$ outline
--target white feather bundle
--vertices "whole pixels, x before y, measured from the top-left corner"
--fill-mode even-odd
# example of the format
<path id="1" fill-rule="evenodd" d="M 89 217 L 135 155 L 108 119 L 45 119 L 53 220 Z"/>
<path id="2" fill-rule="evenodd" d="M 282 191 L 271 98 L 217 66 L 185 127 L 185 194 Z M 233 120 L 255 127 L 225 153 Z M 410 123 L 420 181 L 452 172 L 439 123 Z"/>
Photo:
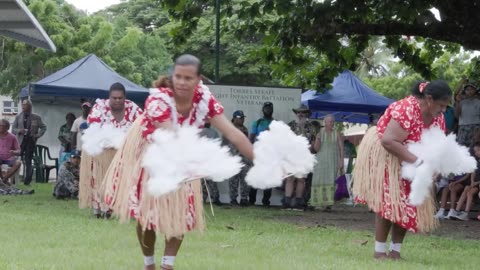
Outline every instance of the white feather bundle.
<path id="1" fill-rule="evenodd" d="M 170 192 L 178 188 L 180 183 L 190 180 L 201 178 L 209 178 L 217 182 L 225 180 L 239 173 L 243 165 L 240 157 L 231 155 L 227 147 L 222 147 L 220 140 L 212 140 L 205 137 L 200 137 L 198 128 L 189 126 L 181 127 L 174 131 L 158 129 L 152 135 L 152 142 L 148 145 L 142 162 L 143 166 L 148 172 L 150 179 L 148 183 L 148 192 L 157 197 Z"/>
<path id="2" fill-rule="evenodd" d="M 404 164 L 402 167 L 402 177 L 412 181 L 411 192 L 409 198 L 411 205 L 420 205 L 429 196 L 434 174 L 437 173 L 446 176 L 450 174 L 458 175 L 473 172 L 476 168 L 477 164 L 475 159 L 470 154 L 467 148 L 458 144 L 454 134 L 446 135 L 439 127 L 433 127 L 423 131 L 420 142 L 408 144 L 408 150 L 419 158 L 425 162 L 416 168 L 413 164 Z"/>
<path id="3" fill-rule="evenodd" d="M 104 149 L 111 148 L 119 149 L 124 141 L 126 135 L 125 130 L 121 128 L 117 128 L 111 124 L 107 124 L 101 125 L 97 123 L 92 123 L 85 131 L 81 138 L 82 142 L 82 150 L 86 152 L 92 156 L 96 156 L 102 153 Z"/>
<path id="4" fill-rule="evenodd" d="M 246 178 L 246 182 L 253 187 L 263 189 L 280 186 L 284 178 L 289 175 L 293 175 L 299 178 L 303 177 L 312 171 L 315 163 L 315 156 L 309 151 L 310 145 L 306 138 L 302 136 L 298 136 L 292 131 L 288 125 L 280 121 L 273 121 L 270 125 L 268 130 L 263 132 L 258 136 L 258 140 L 254 145 L 254 165 L 247 174 Z"/>

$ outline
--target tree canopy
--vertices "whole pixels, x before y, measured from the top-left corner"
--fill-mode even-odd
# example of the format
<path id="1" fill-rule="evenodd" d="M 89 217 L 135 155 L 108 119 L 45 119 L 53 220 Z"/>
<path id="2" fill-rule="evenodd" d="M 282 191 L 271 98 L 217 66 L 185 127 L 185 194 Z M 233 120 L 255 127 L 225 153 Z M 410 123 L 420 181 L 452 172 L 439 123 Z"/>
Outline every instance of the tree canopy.
<path id="1" fill-rule="evenodd" d="M 470 49 L 480 49 L 480 28 L 473 18 L 480 12 L 480 6 L 477 1 L 461 0 L 434 0 L 426 1 L 404 0 L 370 0 L 366 1 L 344 0 L 221 0 L 222 18 L 237 18 L 237 23 L 228 27 L 225 31 L 232 31 L 240 36 L 249 35 L 262 37 L 262 46 L 257 56 L 271 65 L 275 75 L 281 77 L 285 82 L 321 88 L 343 69 L 357 70 L 359 59 L 367 46 L 371 36 L 386 36 L 383 41 L 396 57 L 426 79 L 433 79 L 437 77 L 432 68 L 432 63 L 445 52 L 458 53 L 461 46 Z M 183 43 L 198 26 L 200 20 L 213 6 L 216 0 L 160 0 L 169 10 L 170 15 L 181 22 L 180 26 L 174 31 L 177 43 Z M 433 7 L 440 13 L 439 19 L 434 17 Z"/>
<path id="2" fill-rule="evenodd" d="M 30 82 L 38 80 L 68 65 L 90 53 L 96 54 L 115 70 L 132 81 L 145 86 L 149 86 L 159 73 L 165 73 L 172 64 L 172 60 L 165 46 L 165 40 L 152 33 L 145 33 L 128 19 L 120 17 L 110 21 L 104 16 L 94 15 L 88 16 L 62 0 L 32 0 L 25 1 L 31 11 L 38 19 L 57 47 L 57 52 L 53 53 L 8 39 L 0 38 L 0 89 L 0 93 L 7 95 L 15 95 L 19 93 L 20 89 Z"/>
<path id="3" fill-rule="evenodd" d="M 171 16 L 169 10 L 165 8 L 166 1 L 150 0 L 131 0 L 111 7 L 101 12 L 106 16 L 112 18 L 122 17 L 127 18 L 146 33 L 154 33 L 166 40 L 167 48 L 173 58 L 178 54 L 189 53 L 200 57 L 203 64 L 203 74 L 209 78 L 214 79 L 215 55 L 215 13 L 213 7 L 206 7 L 201 17 L 195 18 L 196 26 L 187 36 L 182 36 L 183 23 Z M 269 85 L 280 84 L 280 81 L 273 78 L 268 63 L 259 62 L 257 58 L 251 56 L 260 48 L 261 40 L 251 35 L 239 35 L 229 29 L 238 23 L 237 17 L 224 17 L 222 21 L 220 55 L 220 63 L 221 71 L 218 83 L 232 83 L 248 85 Z"/>
<path id="4" fill-rule="evenodd" d="M 279 85 L 319 89 L 324 89 L 338 73 L 346 69 L 354 71 L 373 88 L 392 98 L 399 98 L 405 95 L 413 81 L 419 79 L 445 79 L 453 85 L 463 77 L 480 78 L 480 58 L 474 58 L 469 66 L 470 57 L 461 49 L 480 49 L 480 33 L 474 19 L 480 8 L 475 1 L 432 0 L 428 1 L 399 0 L 370 0 L 364 1 L 344 0 L 221 0 L 220 82 L 249 85 Z M 120 74 L 141 85 L 148 86 L 158 75 L 167 73 L 175 56 L 185 52 L 199 56 L 204 64 L 204 75 L 214 78 L 215 54 L 215 0 L 128 0 L 91 15 L 85 14 L 62 0 L 27 0 L 26 3 L 51 37 L 58 49 L 56 54 L 6 39 L 0 38 L 0 93 L 14 95 L 29 82 L 38 80 L 90 53 L 96 54 Z M 439 19 L 435 17 L 432 10 L 439 10 Z"/>

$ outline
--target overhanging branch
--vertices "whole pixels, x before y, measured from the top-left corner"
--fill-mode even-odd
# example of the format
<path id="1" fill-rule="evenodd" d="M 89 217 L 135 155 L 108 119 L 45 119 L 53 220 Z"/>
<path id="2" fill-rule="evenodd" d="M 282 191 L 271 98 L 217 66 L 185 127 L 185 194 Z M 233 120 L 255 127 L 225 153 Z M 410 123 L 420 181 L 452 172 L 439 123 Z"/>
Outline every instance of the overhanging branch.
<path id="1" fill-rule="evenodd" d="M 391 22 L 390 23 L 374 24 L 349 24 L 351 23 L 340 24 L 332 23 L 317 27 L 306 35 L 330 35 L 334 34 L 359 35 L 381 35 L 386 36 L 393 35 L 420 36 L 448 42 L 459 43 L 469 49 L 480 49 L 480 35 L 478 31 L 472 32 L 473 29 L 469 31 L 455 24 L 439 23 L 425 25 L 419 24 L 410 24 Z"/>

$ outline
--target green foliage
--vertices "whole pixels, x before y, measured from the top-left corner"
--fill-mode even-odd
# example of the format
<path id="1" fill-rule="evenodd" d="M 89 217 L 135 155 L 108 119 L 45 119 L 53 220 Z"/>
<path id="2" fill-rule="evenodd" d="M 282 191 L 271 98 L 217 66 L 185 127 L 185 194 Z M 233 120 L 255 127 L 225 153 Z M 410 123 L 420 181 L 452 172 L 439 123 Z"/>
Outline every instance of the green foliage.
<path id="1" fill-rule="evenodd" d="M 423 78 L 417 73 L 416 73 L 409 68 L 403 67 L 402 69 L 401 64 L 397 63 L 391 65 L 390 68 L 397 69 L 396 72 L 391 70 L 389 75 L 375 78 L 369 77 L 361 77 L 362 80 L 373 89 L 379 93 L 389 98 L 396 100 L 401 99 L 409 95 L 412 87 L 415 82 Z"/>
<path id="2" fill-rule="evenodd" d="M 299 85 L 322 89 L 341 71 L 345 69 L 356 70 L 359 65 L 372 36 L 386 36 L 383 42 L 391 51 L 393 56 L 410 67 L 424 78 L 434 79 L 437 72 L 432 70 L 432 63 L 445 52 L 458 53 L 461 45 L 480 49 L 480 39 L 469 34 L 466 29 L 475 33 L 477 26 L 465 18 L 466 14 L 476 14 L 479 8 L 472 2 L 461 0 L 457 5 L 465 7 L 460 10 L 450 1 L 396 1 L 392 0 L 380 1 L 375 0 L 365 1 L 344 0 L 340 1 L 290 0 L 230 0 L 222 2 L 222 18 L 236 18 L 236 22 L 227 31 L 233 31 L 238 36 L 256 36 L 262 39 L 256 55 L 259 61 L 272 65 L 273 77 L 280 78 L 285 85 Z M 174 19 L 178 20 L 179 24 L 172 33 L 177 44 L 184 44 L 199 25 L 202 18 L 209 16 L 209 8 L 216 2 L 212 0 L 186 0 L 182 1 L 161 1 Z M 430 10 L 433 6 L 439 10 L 442 20 L 436 20 Z"/>
<path id="3" fill-rule="evenodd" d="M 119 17 L 109 20 L 106 16 L 96 15 L 88 16 L 61 0 L 31 0 L 28 7 L 38 19 L 57 47 L 57 53 L 52 53 L 41 49 L 37 49 L 21 43 L 1 38 L 0 71 L 0 94 L 16 96 L 21 88 L 30 82 L 38 80 L 58 70 L 91 53 L 95 54 L 103 60 L 120 74 L 134 82 L 148 87 L 151 83 L 160 73 L 164 73 L 172 63 L 171 58 L 165 46 L 165 40 L 154 33 L 145 33 L 126 18 Z"/>
<path id="4" fill-rule="evenodd" d="M 362 80 L 373 89 L 385 96 L 397 100 L 409 95 L 414 83 L 424 78 L 421 75 L 401 62 L 393 62 L 388 65 L 388 74 L 384 76 L 376 77 L 362 75 L 357 73 Z M 471 54 L 464 52 L 454 55 L 450 53 L 446 52 L 433 62 L 432 67 L 432 79 L 441 79 L 447 81 L 452 89 L 453 91 L 462 79 L 469 76 L 469 72 L 472 68 L 470 64 L 470 60 Z"/>
<path id="5" fill-rule="evenodd" d="M 279 85 L 321 89 L 325 89 L 337 74 L 345 69 L 353 70 L 373 88 L 392 98 L 400 98 L 407 94 L 411 84 L 421 78 L 432 79 L 439 78 L 447 80 L 452 86 L 463 76 L 480 79 L 480 60 L 476 59 L 468 66 L 469 56 L 460 51 L 460 44 L 470 44 L 468 40 L 453 40 L 450 32 L 443 38 L 438 37 L 438 23 L 428 9 L 434 6 L 441 10 L 442 19 L 451 12 L 444 9 L 447 4 L 436 1 L 408 1 L 409 6 L 394 0 L 377 1 L 253 0 L 221 0 L 220 83 L 230 83 L 250 85 Z M 176 55 L 190 53 L 199 56 L 204 64 L 204 74 L 213 80 L 215 61 L 215 0 L 128 0 L 89 16 L 61 0 L 31 0 L 26 2 L 59 49 L 55 54 L 17 42 L 0 38 L 0 93 L 14 95 L 29 82 L 38 80 L 90 53 L 96 54 L 115 70 L 132 81 L 147 87 L 160 74 L 166 73 Z M 421 26 L 417 32 L 412 33 L 412 29 Z M 392 59 L 401 63 L 397 65 Z"/>
<path id="6" fill-rule="evenodd" d="M 479 85 L 480 79 L 480 57 L 478 56 L 477 56 L 472 59 L 471 58 L 471 62 L 467 69 L 465 78 L 470 78 L 471 83 L 472 82 L 474 82 L 478 85 Z"/>
<path id="7" fill-rule="evenodd" d="M 132 0 L 109 8 L 101 13 L 111 18 L 126 18 L 137 27 L 148 33 L 154 33 L 166 41 L 166 47 L 172 58 L 178 54 L 188 53 L 198 56 L 202 61 L 204 75 L 213 80 L 215 64 L 215 17 L 214 2 L 197 4 L 190 1 L 166 1 L 144 0 Z M 232 83 L 248 85 L 278 85 L 280 81 L 274 79 L 271 68 L 257 53 L 260 46 L 261 35 L 241 35 L 234 30 L 239 21 L 237 15 L 231 14 L 222 18 L 221 24 L 220 57 L 220 77 L 218 83 Z M 192 20 L 180 21 L 170 19 L 181 15 L 192 16 Z M 172 5 L 176 7 L 167 10 L 163 5 Z M 189 13 L 182 13 L 186 7 Z M 222 4 L 229 2 L 221 0 Z M 201 13 L 202 17 L 195 17 Z"/>

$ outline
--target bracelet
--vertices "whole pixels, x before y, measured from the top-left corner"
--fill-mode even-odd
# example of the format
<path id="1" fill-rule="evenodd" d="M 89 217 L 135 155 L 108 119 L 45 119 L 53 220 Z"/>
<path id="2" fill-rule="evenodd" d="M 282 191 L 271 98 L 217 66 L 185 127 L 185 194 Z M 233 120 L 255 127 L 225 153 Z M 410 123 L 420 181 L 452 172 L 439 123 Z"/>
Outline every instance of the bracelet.
<path id="1" fill-rule="evenodd" d="M 409 163 L 405 161 L 402 161 L 401 164 L 403 166 L 409 165 L 410 164 L 416 167 L 418 167 L 423 164 L 423 160 L 419 158 L 418 157 L 414 163 Z"/>
<path id="2" fill-rule="evenodd" d="M 423 164 L 423 160 L 419 158 L 417 158 L 415 162 L 412 164 L 416 167 L 418 167 Z"/>

